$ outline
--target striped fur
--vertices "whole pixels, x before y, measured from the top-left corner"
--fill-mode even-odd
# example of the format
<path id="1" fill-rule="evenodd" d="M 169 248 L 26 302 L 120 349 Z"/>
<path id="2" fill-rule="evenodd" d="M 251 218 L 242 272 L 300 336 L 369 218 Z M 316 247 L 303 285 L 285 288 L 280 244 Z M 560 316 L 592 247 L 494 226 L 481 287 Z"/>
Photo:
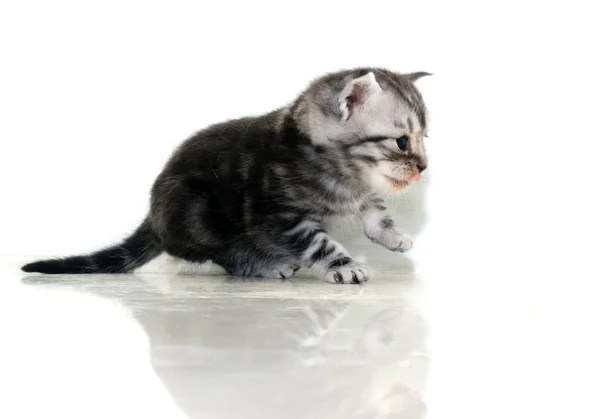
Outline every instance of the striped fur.
<path id="1" fill-rule="evenodd" d="M 244 118 L 210 126 L 191 137 L 176 150 L 155 182 L 152 190 L 149 216 L 132 236 L 119 245 L 90 255 L 35 262 L 22 267 L 25 272 L 59 273 L 129 272 L 163 252 L 193 262 L 211 261 L 222 266 L 230 275 L 289 278 L 302 266 L 313 269 L 319 276 L 331 282 L 358 283 L 368 280 L 371 274 L 369 269 L 355 261 L 342 245 L 328 236 L 326 220 L 338 216 L 356 216 L 361 217 L 366 237 L 390 250 L 404 252 L 412 246 L 410 239 L 396 229 L 377 190 L 396 189 L 428 166 L 422 139 L 426 133 L 426 111 L 422 98 L 412 82 L 428 73 L 398 74 L 383 69 L 365 68 L 332 73 L 317 79 L 292 104 L 260 117 Z M 406 149 L 401 151 L 395 140 L 405 134 L 409 138 Z"/>

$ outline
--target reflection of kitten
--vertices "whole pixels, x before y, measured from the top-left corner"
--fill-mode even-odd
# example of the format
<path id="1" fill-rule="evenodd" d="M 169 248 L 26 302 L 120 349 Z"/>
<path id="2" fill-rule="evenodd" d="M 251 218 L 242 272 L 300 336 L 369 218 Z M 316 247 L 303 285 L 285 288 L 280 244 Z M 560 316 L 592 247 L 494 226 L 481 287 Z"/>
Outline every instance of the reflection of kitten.
<path id="1" fill-rule="evenodd" d="M 310 267 L 321 277 L 331 282 L 358 283 L 369 279 L 370 273 L 367 267 L 353 259 L 343 247 L 327 234 L 326 220 L 331 217 L 354 215 L 360 216 L 367 238 L 391 250 L 403 252 L 413 247 L 410 238 L 397 230 L 376 190 L 401 190 L 420 178 L 427 165 L 423 139 L 426 134 L 426 111 L 422 98 L 412 82 L 428 73 L 399 74 L 380 69 L 356 69 L 326 75 L 317 80 L 290 105 L 263 116 L 241 119 L 214 125 L 194 135 L 175 152 L 154 184 L 149 215 L 135 233 L 120 245 L 86 256 L 35 262 L 22 267 L 25 272 L 59 273 L 128 272 L 164 252 L 194 262 L 213 261 L 233 275 L 284 278 L 291 277 L 300 266 Z"/>

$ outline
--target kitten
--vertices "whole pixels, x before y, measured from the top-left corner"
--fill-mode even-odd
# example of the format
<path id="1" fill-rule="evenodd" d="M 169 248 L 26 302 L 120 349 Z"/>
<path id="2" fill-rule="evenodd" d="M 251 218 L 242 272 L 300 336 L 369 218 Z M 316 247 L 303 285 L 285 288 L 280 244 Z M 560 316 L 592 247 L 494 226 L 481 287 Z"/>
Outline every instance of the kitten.
<path id="1" fill-rule="evenodd" d="M 412 82 L 429 73 L 398 74 L 384 69 L 366 68 L 331 73 L 316 80 L 290 105 L 258 117 L 249 117 L 213 125 L 192 136 L 175 151 L 152 187 L 150 212 L 139 228 L 121 244 L 89 255 L 39 261 L 22 266 L 25 272 L 56 273 L 128 273 L 164 252 L 194 262 L 211 261 L 221 266 L 231 275 L 289 279 L 301 266 L 312 268 L 320 278 L 337 283 L 360 283 L 372 276 L 368 267 L 355 261 L 345 249 L 328 235 L 326 222 L 330 217 L 354 215 L 361 217 L 365 235 L 371 240 L 393 251 L 405 252 L 413 246 L 410 238 L 396 229 L 377 190 L 403 191 L 411 182 L 419 180 L 427 165 L 423 141 L 427 129 L 426 110 L 422 97 Z"/>

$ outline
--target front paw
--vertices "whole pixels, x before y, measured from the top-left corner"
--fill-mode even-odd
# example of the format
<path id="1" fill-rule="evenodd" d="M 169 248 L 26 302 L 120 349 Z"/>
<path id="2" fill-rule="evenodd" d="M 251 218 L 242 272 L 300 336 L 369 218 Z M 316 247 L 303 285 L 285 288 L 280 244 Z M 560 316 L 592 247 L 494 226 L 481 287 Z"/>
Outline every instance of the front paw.
<path id="1" fill-rule="evenodd" d="M 370 268 L 363 264 L 353 263 L 343 266 L 332 268 L 325 273 L 324 278 L 327 281 L 331 283 L 358 284 L 368 281 L 372 275 Z"/>
<path id="2" fill-rule="evenodd" d="M 413 245 L 411 238 L 407 235 L 402 233 L 396 233 L 392 240 L 393 246 L 387 248 L 390 250 L 395 251 L 403 253 L 411 249 Z"/>
<path id="3" fill-rule="evenodd" d="M 392 251 L 405 252 L 411 249 L 413 245 L 411 238 L 407 235 L 403 233 L 395 231 L 386 231 L 375 237 L 367 237 L 372 241 Z"/>

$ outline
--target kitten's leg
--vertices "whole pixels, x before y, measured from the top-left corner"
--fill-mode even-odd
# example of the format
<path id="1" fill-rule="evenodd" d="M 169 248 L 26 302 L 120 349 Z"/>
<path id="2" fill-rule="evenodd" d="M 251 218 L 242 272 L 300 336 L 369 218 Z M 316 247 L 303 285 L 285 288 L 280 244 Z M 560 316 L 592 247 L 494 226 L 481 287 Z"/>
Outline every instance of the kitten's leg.
<path id="1" fill-rule="evenodd" d="M 257 272 L 255 276 L 263 278 L 274 279 L 286 279 L 291 277 L 300 269 L 300 265 L 294 262 L 290 262 L 282 260 L 283 261 L 272 263 L 274 262 L 269 263 L 264 266 Z"/>
<path id="2" fill-rule="evenodd" d="M 408 235 L 398 230 L 394 227 L 394 221 L 388 214 L 383 199 L 377 197 L 373 197 L 361 208 L 362 220 L 365 235 L 372 241 L 385 247 L 390 250 L 394 251 L 405 252 L 412 248 L 412 241 Z"/>
<path id="3" fill-rule="evenodd" d="M 291 277 L 300 269 L 300 265 L 294 262 L 284 260 L 278 261 L 263 261 L 253 260 L 255 261 L 242 262 L 238 264 L 232 264 L 226 265 L 221 263 L 221 265 L 230 275 L 244 277 L 252 277 L 270 279 L 287 279 Z"/>
<path id="4" fill-rule="evenodd" d="M 369 280 L 371 276 L 371 270 L 365 265 L 355 262 L 343 246 L 331 238 L 318 222 L 309 220 L 303 220 L 292 229 L 284 233 L 292 250 L 299 258 L 303 264 L 316 272 L 318 276 L 332 283 L 360 283 Z"/>
<path id="5" fill-rule="evenodd" d="M 232 276 L 265 278 L 274 279 L 286 279 L 294 275 L 300 267 L 299 261 L 287 255 L 280 255 L 266 254 L 252 247 L 246 248 L 238 246 L 226 249 L 222 249 L 213 256 L 212 261 L 225 269 Z"/>

